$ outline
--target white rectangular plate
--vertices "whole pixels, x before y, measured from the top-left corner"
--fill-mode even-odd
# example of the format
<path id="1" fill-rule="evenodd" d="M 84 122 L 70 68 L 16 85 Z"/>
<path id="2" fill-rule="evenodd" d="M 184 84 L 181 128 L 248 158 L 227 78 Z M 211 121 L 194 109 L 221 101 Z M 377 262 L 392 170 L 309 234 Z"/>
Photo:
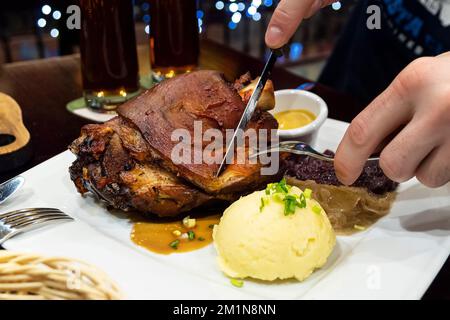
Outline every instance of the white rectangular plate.
<path id="1" fill-rule="evenodd" d="M 58 208 L 75 218 L 75 222 L 64 223 L 36 230 L 7 241 L 4 245 L 9 250 L 26 251 L 77 258 L 92 263 L 107 272 L 119 285 L 129 299 L 351 299 L 417 299 L 421 297 L 436 275 L 450 253 L 450 185 L 434 190 L 423 187 L 416 179 L 400 185 L 399 194 L 390 214 L 365 231 L 355 235 L 338 238 L 337 245 L 326 266 L 302 283 L 292 281 L 269 283 L 246 281 L 243 288 L 231 287 L 229 280 L 217 269 L 215 249 L 211 245 L 195 252 L 167 255 L 158 255 L 136 246 L 130 240 L 131 223 L 124 217 L 111 214 L 91 197 L 82 198 L 77 192 L 69 177 L 68 168 L 75 157 L 67 151 L 24 173 L 26 183 L 22 190 L 0 207 L 0 212 L 20 208 L 46 206 Z M 335 150 L 348 124 L 328 119 L 320 131 L 317 146 L 319 150 L 327 148 Z"/>

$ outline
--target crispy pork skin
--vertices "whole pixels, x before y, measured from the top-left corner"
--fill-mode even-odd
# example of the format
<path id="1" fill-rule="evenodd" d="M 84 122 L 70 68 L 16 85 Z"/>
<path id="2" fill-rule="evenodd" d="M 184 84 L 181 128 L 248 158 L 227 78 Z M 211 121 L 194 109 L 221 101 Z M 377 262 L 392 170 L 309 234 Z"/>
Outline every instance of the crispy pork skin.
<path id="1" fill-rule="evenodd" d="M 235 129 L 245 108 L 244 98 L 248 100 L 248 89 L 242 97 L 238 94 L 233 86 L 226 82 L 221 74 L 215 71 L 200 71 L 185 74 L 169 80 L 160 85 L 154 87 L 135 99 L 120 106 L 118 110 L 119 115 L 136 125 L 151 149 L 154 159 L 162 162 L 167 169 L 181 176 L 209 193 L 232 192 L 239 192 L 248 187 L 248 180 L 254 180 L 261 167 L 257 165 L 248 165 L 244 168 L 249 171 L 242 173 L 243 167 L 239 166 L 238 171 L 232 164 L 228 167 L 223 177 L 214 178 L 219 167 L 218 163 L 209 164 L 205 162 L 196 163 L 192 161 L 188 163 L 174 164 L 171 158 L 173 148 L 181 142 L 172 140 L 172 133 L 177 129 L 183 129 L 189 132 L 190 136 L 194 138 L 194 121 L 200 121 L 202 125 L 202 132 L 211 129 L 219 129 L 224 135 L 226 129 Z M 256 129 L 272 129 L 277 128 L 277 122 L 270 114 L 263 112 L 258 112 L 249 126 Z M 192 150 L 192 159 L 201 158 L 205 144 L 195 145 L 193 139 L 185 147 Z"/>
<path id="2" fill-rule="evenodd" d="M 252 191 L 277 178 L 273 176 L 260 176 L 260 163 L 230 164 L 218 178 L 214 177 L 218 164 L 174 164 L 171 160 L 171 152 L 176 143 L 170 138 L 174 129 L 184 129 L 194 135 L 194 120 L 200 121 L 204 130 L 211 128 L 223 131 L 235 127 L 245 107 L 245 102 L 250 91 L 245 85 L 250 83 L 248 75 L 242 78 L 238 88 L 226 82 L 219 73 L 212 71 L 197 71 L 167 80 L 147 91 L 137 98 L 122 105 L 118 110 L 119 116 L 103 124 L 94 124 L 83 126 L 80 137 L 68 147 L 78 157 L 69 169 L 71 177 L 80 193 L 91 192 L 115 208 L 123 210 L 133 210 L 165 216 L 174 216 L 201 206 L 205 206 L 218 202 L 233 201 L 241 195 Z M 256 130 L 277 128 L 276 120 L 267 112 L 258 109 L 248 127 Z M 265 101 L 269 101 L 273 95 L 273 87 L 271 83 L 264 91 Z M 203 144 L 197 150 L 191 145 L 193 152 L 203 152 Z"/>

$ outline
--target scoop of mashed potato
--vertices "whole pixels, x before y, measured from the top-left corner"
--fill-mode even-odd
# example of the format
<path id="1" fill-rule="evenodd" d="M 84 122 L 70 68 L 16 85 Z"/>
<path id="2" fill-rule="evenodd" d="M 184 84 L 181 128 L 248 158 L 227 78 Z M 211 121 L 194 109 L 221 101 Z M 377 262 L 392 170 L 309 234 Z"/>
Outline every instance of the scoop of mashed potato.
<path id="1" fill-rule="evenodd" d="M 335 234 L 326 214 L 317 202 L 310 197 L 309 190 L 304 193 L 298 188 L 284 185 L 286 192 L 281 189 L 275 184 L 270 184 L 267 190 L 258 191 L 241 198 L 226 209 L 218 225 L 214 227 L 213 237 L 218 256 L 218 263 L 221 269 L 227 276 L 235 278 L 244 278 L 248 277 L 268 281 L 292 278 L 302 281 L 312 274 L 315 269 L 323 266 L 326 262 L 334 247 L 336 239 Z"/>

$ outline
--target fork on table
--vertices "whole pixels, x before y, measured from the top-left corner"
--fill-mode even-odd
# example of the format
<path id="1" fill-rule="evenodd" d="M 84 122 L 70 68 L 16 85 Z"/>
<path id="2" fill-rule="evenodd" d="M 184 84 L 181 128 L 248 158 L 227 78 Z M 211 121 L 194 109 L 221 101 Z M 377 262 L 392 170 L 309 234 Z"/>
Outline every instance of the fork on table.
<path id="1" fill-rule="evenodd" d="M 74 220 L 72 218 L 60 210 L 53 208 L 30 208 L 26 209 L 15 210 L 5 213 L 0 213 L 0 246 L 2 243 L 18 234 L 38 228 L 43 226 L 60 222 Z"/>

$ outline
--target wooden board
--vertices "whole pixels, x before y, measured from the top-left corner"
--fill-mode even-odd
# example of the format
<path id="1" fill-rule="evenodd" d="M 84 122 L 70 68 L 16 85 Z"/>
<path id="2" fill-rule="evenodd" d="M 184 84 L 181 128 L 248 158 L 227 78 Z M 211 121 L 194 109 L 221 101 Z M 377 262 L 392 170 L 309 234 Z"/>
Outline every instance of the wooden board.
<path id="1" fill-rule="evenodd" d="M 21 110 L 16 101 L 6 94 L 0 93 L 0 172 L 10 170 L 22 165 L 28 161 L 31 155 L 30 144 L 30 135 L 23 123 Z"/>

